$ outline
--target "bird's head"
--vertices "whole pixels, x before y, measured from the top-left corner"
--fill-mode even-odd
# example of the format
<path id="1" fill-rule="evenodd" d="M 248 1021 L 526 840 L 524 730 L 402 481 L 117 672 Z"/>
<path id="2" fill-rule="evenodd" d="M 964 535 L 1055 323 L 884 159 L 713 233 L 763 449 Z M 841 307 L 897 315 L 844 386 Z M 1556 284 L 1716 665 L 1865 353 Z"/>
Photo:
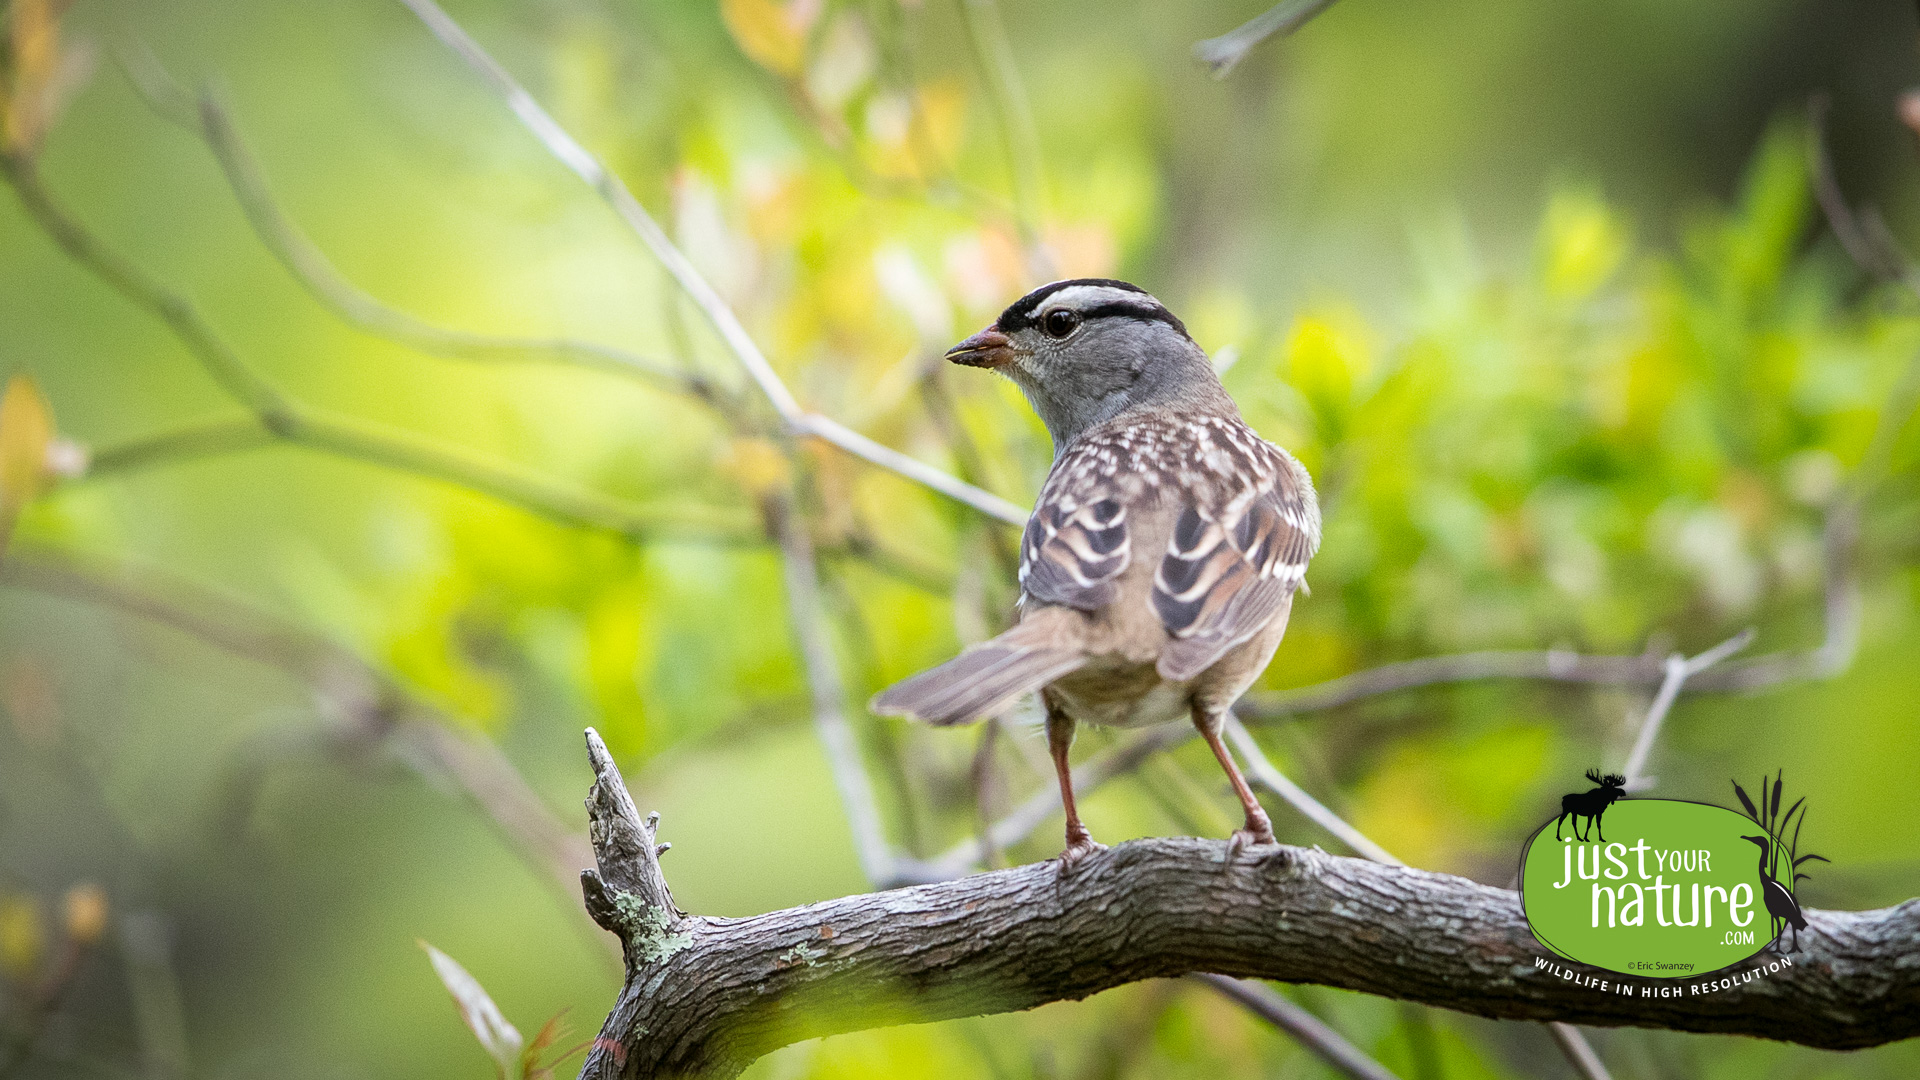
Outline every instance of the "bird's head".
<path id="1" fill-rule="evenodd" d="M 1769 849 L 1770 845 L 1770 839 L 1760 836 L 1743 836 L 1740 838 L 1754 843 L 1760 847 L 1763 852 Z"/>
<path id="2" fill-rule="evenodd" d="M 1058 451 L 1086 428 L 1139 406 L 1233 409 L 1203 351 L 1193 342 L 1182 322 L 1154 297 L 1130 283 L 1109 279 L 1070 279 L 1039 287 L 1008 307 L 992 325 L 955 346 L 946 356 L 955 363 L 999 371 L 1020 386 L 1053 436 Z"/>

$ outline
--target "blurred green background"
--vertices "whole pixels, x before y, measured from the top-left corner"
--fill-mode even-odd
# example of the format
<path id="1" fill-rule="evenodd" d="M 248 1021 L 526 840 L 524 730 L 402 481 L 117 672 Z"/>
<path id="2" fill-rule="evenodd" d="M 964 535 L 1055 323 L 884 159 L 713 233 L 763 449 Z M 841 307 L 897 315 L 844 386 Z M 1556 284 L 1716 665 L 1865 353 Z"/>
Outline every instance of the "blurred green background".
<path id="1" fill-rule="evenodd" d="M 69 100 L 36 152 L 44 186 L 108 246 L 191 302 L 246 362 L 298 400 L 636 505 L 664 524 L 635 539 L 549 520 L 489 494 L 310 446 L 127 460 L 116 446 L 243 412 L 167 329 L 58 250 L 10 192 L 0 196 L 0 375 L 31 375 L 61 436 L 102 464 L 19 504 L 0 595 L 0 1039 L 38 1033 L 17 1077 L 480 1077 L 491 1072 L 414 941 L 424 938 L 466 965 L 526 1033 L 563 1010 L 574 1041 L 592 1036 L 618 988 L 618 966 L 569 893 L 422 757 L 432 740 L 381 729 L 352 657 L 474 745 L 497 746 L 571 831 L 584 832 L 582 727 L 597 726 L 674 845 L 665 871 L 687 910 L 740 916 L 867 888 L 818 740 L 759 503 L 792 476 L 815 544 L 850 708 L 894 843 L 932 857 L 1050 781 L 1033 728 L 1014 725 L 973 783 L 979 729 L 929 731 L 866 716 L 865 697 L 1010 617 L 1009 530 L 830 448 L 804 443 L 793 460 L 657 384 L 563 364 L 445 359 L 338 321 L 261 245 L 205 145 L 140 101 L 114 56 L 138 40 L 184 84 L 215 88 L 284 213 L 362 290 L 435 325 L 488 335 L 583 338 L 689 367 L 765 418 L 724 348 L 631 235 L 396 1 L 80 0 L 63 18 Z M 1696 652 L 1753 625 L 1758 654 L 1821 642 L 1823 523 L 1876 455 L 1847 571 L 1861 589 L 1860 649 L 1839 674 L 1754 695 L 1685 695 L 1651 761 L 1659 795 L 1728 802 L 1728 780 L 1781 768 L 1812 808 L 1803 845 L 1832 859 L 1801 892 L 1812 907 L 1881 907 L 1920 893 L 1920 718 L 1920 446 L 1884 408 L 1920 344 L 1920 300 L 1856 267 L 1825 227 L 1810 193 L 1808 99 L 1826 90 L 1836 175 L 1899 236 L 1920 236 L 1920 161 L 1896 100 L 1920 75 L 1913 6 L 1888 0 L 1631 0 L 1578 6 L 1510 0 L 1348 0 L 1215 82 L 1189 53 L 1263 4 L 933 0 L 458 0 L 449 9 L 651 209 L 738 312 L 803 404 L 1025 506 L 1051 458 L 1046 436 L 1009 384 L 940 365 L 938 353 L 1039 280 L 1086 273 L 1137 280 L 1184 317 L 1259 431 L 1298 454 L 1321 484 L 1328 536 L 1264 691 L 1308 684 L 1392 660 L 1487 647 Z M 1411 691 L 1260 727 L 1278 764 L 1411 864 L 1507 884 L 1524 840 L 1589 766 L 1619 767 L 1649 696 L 1643 689 L 1492 681 Z M 773 1054 L 753 1077 L 1321 1077 L 1327 1069 L 1282 1036 L 1199 986 L 1151 983 L 1022 1014 L 846 1035 Z M 1287 990 L 1405 1078 L 1570 1076 L 1544 1031 L 1307 987 Z M 1591 1032 L 1616 1077 L 1906 1077 L 1920 1071 L 1911 1043 L 1846 1056 L 1743 1039 L 1626 1030 Z M 1232 801 L 1204 750 L 1189 746 L 1096 793 L 1085 812 L 1098 838 L 1230 830 Z M 345 650 L 301 668 L 235 654 L 252 617 Z M 111 914 L 44 1024 L 30 1010 L 92 914 L 90 883 Z M 1283 840 L 1340 845 L 1276 803 Z M 1024 862 L 1058 850 L 1057 821 L 1006 854 Z M 74 595 L 84 579 L 123 602 Z"/>

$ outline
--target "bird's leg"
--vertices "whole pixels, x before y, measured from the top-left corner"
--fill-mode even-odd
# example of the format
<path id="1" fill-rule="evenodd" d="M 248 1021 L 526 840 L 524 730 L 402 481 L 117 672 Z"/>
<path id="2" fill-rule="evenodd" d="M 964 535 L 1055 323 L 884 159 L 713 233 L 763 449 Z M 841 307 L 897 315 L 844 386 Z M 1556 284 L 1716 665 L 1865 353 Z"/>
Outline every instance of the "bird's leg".
<path id="1" fill-rule="evenodd" d="M 1061 856 L 1062 867 L 1069 869 L 1089 855 L 1105 850 L 1105 846 L 1094 841 L 1078 816 L 1068 758 L 1068 752 L 1073 740 L 1076 723 L 1050 696 L 1043 693 L 1047 713 L 1046 726 L 1049 748 L 1055 766 L 1066 818 L 1065 835 L 1066 846 Z"/>
<path id="2" fill-rule="evenodd" d="M 1229 841 L 1228 860 L 1232 860 L 1246 846 L 1271 845 L 1276 843 L 1268 816 L 1250 788 L 1221 737 L 1225 717 L 1223 711 L 1215 711 L 1196 705 L 1192 714 L 1193 722 L 1206 741 L 1229 778 L 1245 810 L 1245 825 L 1234 832 Z"/>

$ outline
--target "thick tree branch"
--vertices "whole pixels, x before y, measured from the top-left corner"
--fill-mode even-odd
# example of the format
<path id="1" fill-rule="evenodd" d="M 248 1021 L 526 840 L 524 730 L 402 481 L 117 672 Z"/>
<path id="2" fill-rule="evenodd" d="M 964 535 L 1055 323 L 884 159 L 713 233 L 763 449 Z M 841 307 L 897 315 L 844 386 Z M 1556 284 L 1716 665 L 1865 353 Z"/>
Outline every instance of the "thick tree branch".
<path id="1" fill-rule="evenodd" d="M 630 860 L 643 846 L 598 843 L 599 877 L 611 881 L 616 866 L 636 884 L 598 904 L 628 947 L 627 984 L 581 1072 L 582 1078 L 733 1076 L 758 1056 L 794 1041 L 872 1027 L 1025 1009 L 1144 979 L 1204 972 L 1328 985 L 1490 1017 L 1742 1034 L 1832 1049 L 1861 1048 L 1920 1034 L 1920 900 L 1868 913 L 1810 911 L 1798 953 L 1749 961 L 1732 972 L 1734 984 L 1706 993 L 1655 996 L 1676 982 L 1609 977 L 1607 990 L 1581 984 L 1540 963 L 1547 955 L 1530 934 L 1516 893 L 1444 875 L 1283 846 L 1226 865 L 1224 842 L 1155 838 L 1130 842 L 1090 858 L 1068 875 L 1053 861 L 888 892 L 848 897 L 743 919 L 691 917 L 644 897 L 665 890 L 656 862 Z M 594 837 L 653 835 L 625 799 L 599 795 L 620 782 L 611 761 L 595 752 Z"/>

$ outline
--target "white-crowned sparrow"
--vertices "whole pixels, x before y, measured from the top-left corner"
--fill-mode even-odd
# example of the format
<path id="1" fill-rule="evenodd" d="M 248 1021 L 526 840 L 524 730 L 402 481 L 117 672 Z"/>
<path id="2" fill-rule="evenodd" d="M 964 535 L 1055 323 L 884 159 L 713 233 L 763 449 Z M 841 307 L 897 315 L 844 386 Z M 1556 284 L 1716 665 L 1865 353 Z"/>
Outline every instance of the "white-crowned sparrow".
<path id="1" fill-rule="evenodd" d="M 1024 693 L 1040 691 L 1067 819 L 1065 861 L 1070 864 L 1099 848 L 1077 817 L 1067 757 L 1076 722 L 1140 727 L 1190 716 L 1233 783 L 1247 817 L 1232 846 L 1273 842 L 1270 823 L 1220 738 L 1227 711 L 1270 661 L 1283 635 L 1295 591 L 1320 540 L 1320 517 L 1310 476 L 1295 459 L 1247 428 L 1207 358 L 1175 315 L 1135 285 L 1108 279 L 1075 279 L 1042 286 L 1008 307 L 996 322 L 947 353 L 955 363 L 1000 371 L 1021 387 L 1054 439 L 1055 461 L 1021 541 L 1020 620 L 1015 627 L 875 696 L 874 711 L 945 725 L 971 721 L 1004 709 Z"/>

